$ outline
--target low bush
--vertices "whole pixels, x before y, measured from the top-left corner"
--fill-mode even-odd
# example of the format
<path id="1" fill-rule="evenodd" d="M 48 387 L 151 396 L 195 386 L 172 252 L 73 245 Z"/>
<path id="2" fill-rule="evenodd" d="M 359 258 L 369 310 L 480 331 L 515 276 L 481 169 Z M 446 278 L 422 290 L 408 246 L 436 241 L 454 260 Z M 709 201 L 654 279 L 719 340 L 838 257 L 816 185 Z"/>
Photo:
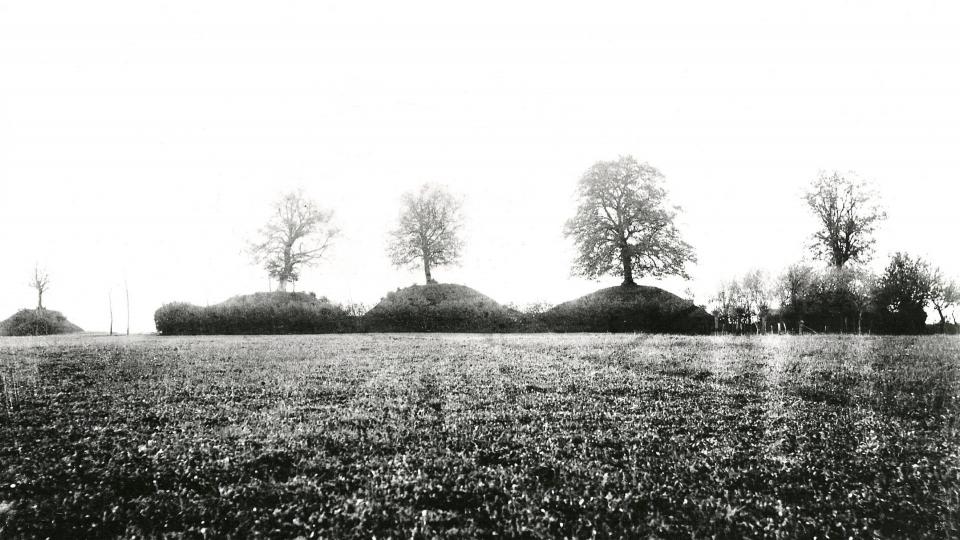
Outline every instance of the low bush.
<path id="1" fill-rule="evenodd" d="M 22 309 L 6 320 L 0 323 L 0 335 L 13 336 L 48 335 L 83 332 L 81 328 L 70 322 L 59 312 L 46 309 Z"/>
<path id="2" fill-rule="evenodd" d="M 166 304 L 155 312 L 155 323 L 158 332 L 165 335 L 221 334 L 297 334 L 346 332 L 356 329 L 355 318 L 351 317 L 340 306 L 333 304 L 325 298 L 306 293 L 272 292 L 234 297 L 220 304 L 204 307 L 183 303 Z"/>
<path id="3" fill-rule="evenodd" d="M 373 332 L 511 332 L 519 330 L 521 315 L 516 311 L 505 307 L 486 296 L 468 287 L 460 285 L 432 283 L 427 285 L 416 285 L 389 293 L 385 298 L 362 317 L 362 329 Z"/>

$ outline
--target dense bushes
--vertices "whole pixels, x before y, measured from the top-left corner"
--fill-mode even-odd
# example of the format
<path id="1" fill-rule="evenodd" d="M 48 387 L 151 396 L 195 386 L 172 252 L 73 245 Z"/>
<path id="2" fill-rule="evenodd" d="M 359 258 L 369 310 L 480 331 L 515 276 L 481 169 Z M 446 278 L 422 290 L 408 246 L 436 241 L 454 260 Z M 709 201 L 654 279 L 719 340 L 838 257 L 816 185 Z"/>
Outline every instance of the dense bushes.
<path id="1" fill-rule="evenodd" d="M 504 307 L 488 297 L 466 286 L 450 284 L 431 283 L 427 285 L 416 285 L 389 293 L 380 303 L 365 314 L 362 319 L 362 328 L 367 331 L 380 332 L 506 332 L 520 330 L 521 315 L 517 311 Z"/>
<path id="2" fill-rule="evenodd" d="M 713 318 L 701 308 L 666 291 L 655 287 L 632 285 L 603 289 L 575 300 L 561 304 L 546 312 L 542 317 L 543 324 L 552 331 L 563 332 L 648 332 L 683 333 L 709 333 L 713 328 Z"/>
<path id="3" fill-rule="evenodd" d="M 295 334 L 347 332 L 355 329 L 355 321 L 342 308 L 312 294 L 300 293 L 274 292 L 234 297 L 218 305 L 202 307 L 184 303 L 172 303 L 163 306 L 155 312 L 155 322 L 158 332 L 165 335 L 184 334 Z"/>
<path id="4" fill-rule="evenodd" d="M 82 332 L 81 328 L 71 323 L 59 312 L 46 309 L 22 309 L 8 319 L 0 323 L 0 335 L 13 336 L 47 335 Z"/>

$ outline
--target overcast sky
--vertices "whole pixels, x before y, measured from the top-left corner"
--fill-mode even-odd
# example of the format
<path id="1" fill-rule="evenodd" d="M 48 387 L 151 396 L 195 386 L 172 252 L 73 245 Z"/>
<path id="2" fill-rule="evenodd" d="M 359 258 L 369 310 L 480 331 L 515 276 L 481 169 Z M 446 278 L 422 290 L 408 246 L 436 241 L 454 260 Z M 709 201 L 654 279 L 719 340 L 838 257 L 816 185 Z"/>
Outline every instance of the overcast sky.
<path id="1" fill-rule="evenodd" d="M 890 218 L 879 229 L 875 267 L 882 267 L 891 251 L 908 250 L 960 275 L 957 208 L 960 176 L 960 6 L 955 2 L 802 2 L 692 2 L 620 3 L 220 1 L 0 1 L 0 318 L 36 303 L 27 282 L 36 261 L 47 268 L 54 282 L 44 301 L 87 330 L 107 329 L 109 292 L 122 319 L 124 281 L 129 282 L 133 331 L 153 331 L 153 311 L 167 301 L 209 303 L 268 288 L 266 275 L 243 251 L 283 190 L 301 187 L 322 206 L 333 208 L 343 234 L 324 263 L 304 272 L 297 290 L 311 290 L 340 302 L 375 303 L 388 291 L 423 280 L 421 272 L 392 268 L 383 248 L 402 193 L 426 181 L 444 183 L 466 198 L 466 249 L 461 267 L 435 269 L 438 281 L 467 284 L 501 302 L 565 301 L 620 280 L 594 282 L 571 277 L 572 246 L 561 231 L 574 210 L 576 181 L 593 162 L 629 154 L 662 170 L 673 201 L 683 207 L 679 225 L 699 256 L 690 281 L 643 282 L 681 293 L 689 286 L 703 302 L 719 282 L 756 266 L 773 273 L 802 258 L 814 224 L 799 196 L 820 169 L 854 170 L 877 184 Z"/>

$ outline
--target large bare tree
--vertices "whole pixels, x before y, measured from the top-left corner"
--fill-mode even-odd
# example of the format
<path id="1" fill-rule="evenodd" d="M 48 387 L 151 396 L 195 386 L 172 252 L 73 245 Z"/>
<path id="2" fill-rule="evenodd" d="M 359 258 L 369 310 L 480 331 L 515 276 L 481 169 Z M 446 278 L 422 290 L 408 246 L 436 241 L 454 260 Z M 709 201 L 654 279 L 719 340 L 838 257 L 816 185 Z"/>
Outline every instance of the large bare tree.
<path id="1" fill-rule="evenodd" d="M 50 278 L 47 272 L 39 267 L 40 266 L 35 264 L 34 273 L 28 285 L 36 290 L 38 295 L 38 301 L 37 310 L 39 311 L 43 310 L 42 298 L 44 293 L 50 288 Z"/>
<path id="2" fill-rule="evenodd" d="M 294 283 L 299 279 L 301 268 L 314 264 L 324 255 L 339 231 L 332 223 L 333 212 L 329 210 L 322 209 L 299 190 L 286 194 L 274 204 L 274 213 L 265 226 L 260 230 L 259 237 L 251 246 L 251 252 L 256 262 L 263 265 L 271 278 L 277 280 L 279 290 L 285 291 L 288 283 Z"/>
<path id="3" fill-rule="evenodd" d="M 878 195 L 862 180 L 853 173 L 843 175 L 835 171 L 829 174 L 822 170 L 805 195 L 806 202 L 819 221 L 820 227 L 814 234 L 811 249 L 817 256 L 825 260 L 831 265 L 839 268 L 848 262 L 866 262 L 870 257 L 874 241 L 873 235 L 879 223 L 887 217 L 878 202 Z"/>
<path id="4" fill-rule="evenodd" d="M 601 161 L 596 163 L 582 176 L 578 186 L 579 205 L 575 216 L 566 223 L 565 234 L 573 238 L 579 254 L 574 263 L 574 273 L 593 279 L 612 273 L 623 276 L 623 285 L 635 285 L 634 277 L 676 275 L 687 277 L 685 264 L 696 260 L 691 246 L 682 239 L 674 223 L 679 207 L 668 205 L 663 175 L 654 167 L 646 163 L 638 163 L 631 155 L 614 161 Z"/>
<path id="5" fill-rule="evenodd" d="M 460 235 L 462 224 L 462 201 L 442 187 L 434 184 L 425 184 L 416 192 L 409 192 L 403 195 L 402 205 L 397 228 L 391 232 L 391 237 L 388 246 L 388 253 L 395 266 L 422 266 L 427 284 L 435 283 L 432 274 L 432 268 L 456 263 L 459 259 L 462 247 Z"/>

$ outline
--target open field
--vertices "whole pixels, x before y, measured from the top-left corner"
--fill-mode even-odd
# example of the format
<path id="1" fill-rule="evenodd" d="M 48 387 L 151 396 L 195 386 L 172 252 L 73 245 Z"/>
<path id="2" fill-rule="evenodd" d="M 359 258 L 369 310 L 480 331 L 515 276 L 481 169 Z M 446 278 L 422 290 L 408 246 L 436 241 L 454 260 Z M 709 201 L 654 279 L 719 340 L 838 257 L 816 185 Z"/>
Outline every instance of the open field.
<path id="1" fill-rule="evenodd" d="M 199 537 L 257 533 L 281 537 L 571 536 L 870 537 L 956 537 L 960 520 L 960 340 L 954 338 L 798 337 L 693 337 L 606 335 L 354 335 L 328 336 L 165 338 L 72 337 L 0 340 L 0 537 L 158 535 Z"/>

